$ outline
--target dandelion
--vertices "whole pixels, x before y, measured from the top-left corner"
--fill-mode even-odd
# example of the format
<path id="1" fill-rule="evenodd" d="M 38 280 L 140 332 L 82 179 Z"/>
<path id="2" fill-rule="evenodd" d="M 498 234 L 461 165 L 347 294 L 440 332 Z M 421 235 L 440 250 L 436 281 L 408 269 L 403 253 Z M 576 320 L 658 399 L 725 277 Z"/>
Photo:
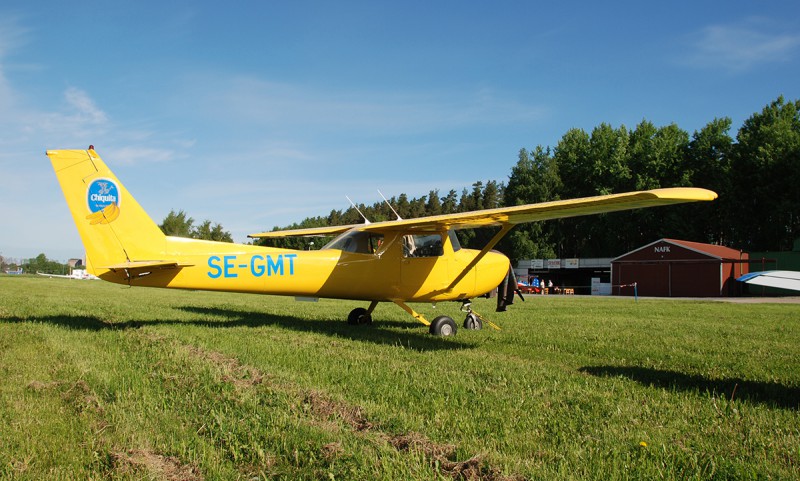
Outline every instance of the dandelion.
<path id="1" fill-rule="evenodd" d="M 647 447 L 647 443 L 643 441 L 642 441 L 638 444 L 642 447 L 645 448 Z"/>

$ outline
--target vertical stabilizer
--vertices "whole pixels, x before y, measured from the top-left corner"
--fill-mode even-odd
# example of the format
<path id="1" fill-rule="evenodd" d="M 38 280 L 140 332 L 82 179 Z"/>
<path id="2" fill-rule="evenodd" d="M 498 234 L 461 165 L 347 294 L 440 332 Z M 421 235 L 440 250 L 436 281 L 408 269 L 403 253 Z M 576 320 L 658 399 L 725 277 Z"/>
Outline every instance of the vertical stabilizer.
<path id="1" fill-rule="evenodd" d="M 104 267 L 124 262 L 160 259 L 164 253 L 167 238 L 91 147 L 89 150 L 48 150 L 47 155 L 50 159 L 86 251 L 87 263 L 97 275 L 105 271 Z"/>

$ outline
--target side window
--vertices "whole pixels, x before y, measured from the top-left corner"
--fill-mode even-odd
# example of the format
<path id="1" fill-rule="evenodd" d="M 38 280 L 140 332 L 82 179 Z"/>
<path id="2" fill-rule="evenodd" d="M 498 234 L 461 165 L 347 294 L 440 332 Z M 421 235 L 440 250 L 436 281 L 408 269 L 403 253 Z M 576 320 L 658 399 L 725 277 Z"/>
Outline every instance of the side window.
<path id="1" fill-rule="evenodd" d="M 369 240 L 369 252 L 373 254 L 380 254 L 383 249 L 384 238 L 384 234 L 371 234 Z"/>
<path id="2" fill-rule="evenodd" d="M 434 257 L 443 255 L 443 244 L 441 235 L 437 234 L 431 235 L 407 235 L 403 237 L 403 255 L 408 258 L 417 257 Z"/>

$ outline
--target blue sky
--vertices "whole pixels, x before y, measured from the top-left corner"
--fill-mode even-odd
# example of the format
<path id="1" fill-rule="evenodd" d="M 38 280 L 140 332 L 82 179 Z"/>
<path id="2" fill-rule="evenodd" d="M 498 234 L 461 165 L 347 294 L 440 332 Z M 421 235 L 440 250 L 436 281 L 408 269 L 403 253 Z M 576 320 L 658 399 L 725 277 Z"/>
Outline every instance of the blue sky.
<path id="1" fill-rule="evenodd" d="M 171 209 L 182 209 L 197 220 L 220 222 L 240 243 L 251 233 L 349 207 L 345 195 L 369 205 L 380 200 L 379 194 L 421 196 L 433 189 L 460 191 L 477 180 L 506 181 L 521 147 L 554 146 L 570 127 L 590 130 L 602 122 L 634 128 L 644 118 L 659 126 L 674 123 L 692 133 L 716 117 L 732 117 L 734 135 L 745 119 L 779 96 L 800 99 L 800 5 L 797 1 L 653 2 L 434 1 L 382 2 L 253 2 L 168 1 L 107 2 L 11 1 L 0 7 L 0 254 L 18 259 L 43 253 L 57 260 L 83 256 L 83 249 L 44 150 L 94 147 L 158 224 Z"/>

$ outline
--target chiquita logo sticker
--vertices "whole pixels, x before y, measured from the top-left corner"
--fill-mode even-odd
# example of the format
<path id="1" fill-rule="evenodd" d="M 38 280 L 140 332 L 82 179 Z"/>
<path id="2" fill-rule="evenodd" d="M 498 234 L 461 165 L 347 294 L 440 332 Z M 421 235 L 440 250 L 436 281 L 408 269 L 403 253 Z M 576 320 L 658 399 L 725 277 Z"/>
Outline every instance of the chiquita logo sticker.
<path id="1" fill-rule="evenodd" d="M 86 216 L 91 225 L 100 224 L 106 224 L 114 221 L 119 216 L 120 212 L 119 206 L 120 202 L 120 198 L 119 189 L 115 182 L 109 179 L 95 179 L 89 186 L 87 192 L 87 203 L 90 214 Z"/>

